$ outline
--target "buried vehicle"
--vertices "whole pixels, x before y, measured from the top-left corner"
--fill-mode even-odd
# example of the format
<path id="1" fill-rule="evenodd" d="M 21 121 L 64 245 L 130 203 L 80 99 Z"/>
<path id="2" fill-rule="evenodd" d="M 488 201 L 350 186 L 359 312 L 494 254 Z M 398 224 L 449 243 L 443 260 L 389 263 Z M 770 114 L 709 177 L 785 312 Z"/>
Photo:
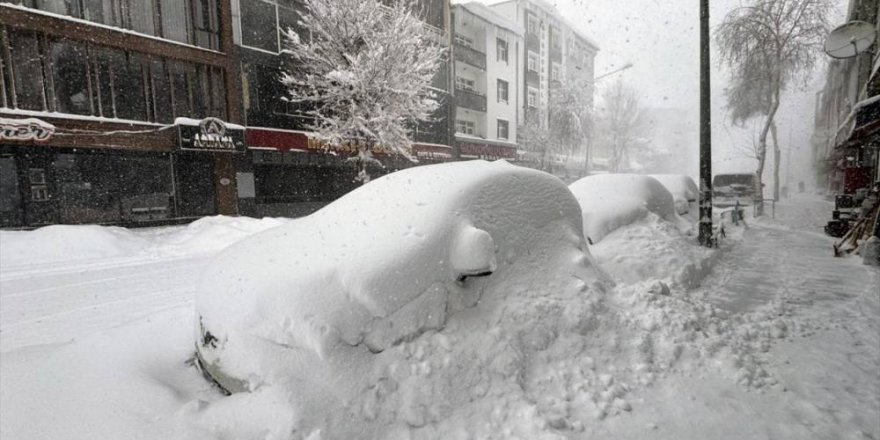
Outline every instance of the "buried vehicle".
<path id="1" fill-rule="evenodd" d="M 473 161 L 417 167 L 393 173 L 366 184 L 312 215 L 249 237 L 225 249 L 208 268 L 196 296 L 197 330 L 197 359 L 204 372 L 228 392 L 254 391 L 266 386 L 285 389 L 298 396 L 317 396 L 321 402 L 310 401 L 303 412 L 338 407 L 368 373 L 377 354 L 429 331 L 441 329 L 455 313 L 476 307 L 482 296 L 507 275 L 526 271 L 516 264 L 554 264 L 547 255 L 563 255 L 564 261 L 573 261 L 572 255 L 588 255 L 582 232 L 580 206 L 565 185 L 552 175 L 502 162 Z"/>
<path id="2" fill-rule="evenodd" d="M 756 192 L 756 177 L 754 173 L 737 173 L 732 174 L 716 174 L 713 179 L 712 186 L 712 204 L 720 207 L 733 206 L 737 204 L 743 206 L 747 206 L 754 203 Z"/>

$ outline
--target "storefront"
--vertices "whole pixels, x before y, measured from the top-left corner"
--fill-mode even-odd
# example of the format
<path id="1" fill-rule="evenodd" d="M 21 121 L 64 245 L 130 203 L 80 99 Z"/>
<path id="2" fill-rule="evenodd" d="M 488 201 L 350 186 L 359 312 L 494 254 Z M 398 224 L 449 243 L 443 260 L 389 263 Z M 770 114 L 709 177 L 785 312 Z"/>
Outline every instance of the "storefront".
<path id="1" fill-rule="evenodd" d="M 244 131 L 235 125 L 231 128 L 217 118 L 168 126 L 152 125 L 116 127 L 111 124 L 67 119 L 53 119 L 51 123 L 41 119 L 0 117 L 0 227 L 33 227 L 51 224 L 115 224 L 142 225 L 176 221 L 227 211 L 234 212 L 235 202 L 233 161 L 230 156 L 244 151 Z"/>
<path id="2" fill-rule="evenodd" d="M 258 217 L 265 216 L 284 216 L 295 217 L 309 214 L 358 187 L 361 183 L 356 180 L 357 171 L 351 159 L 355 152 L 350 146 L 330 147 L 314 139 L 308 132 L 267 128 L 248 127 L 246 132 L 248 151 L 237 163 L 237 183 L 240 214 Z M 378 147 L 372 152 L 377 161 L 368 165 L 368 173 L 374 178 L 402 169 L 422 164 L 442 162 L 452 159 L 452 148 L 446 145 L 432 144 L 413 144 L 412 156 L 417 162 Z"/>

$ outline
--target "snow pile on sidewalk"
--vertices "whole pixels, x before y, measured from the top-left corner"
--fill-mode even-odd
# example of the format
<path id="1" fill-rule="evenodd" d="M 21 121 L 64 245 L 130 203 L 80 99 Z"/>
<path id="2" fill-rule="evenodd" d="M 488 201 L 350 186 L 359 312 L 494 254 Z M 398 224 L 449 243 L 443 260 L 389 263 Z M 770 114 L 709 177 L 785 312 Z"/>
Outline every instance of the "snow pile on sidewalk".
<path id="1" fill-rule="evenodd" d="M 578 200 L 582 208 L 584 234 L 591 243 L 598 243 L 609 233 L 620 227 L 631 223 L 653 212 L 668 221 L 677 221 L 672 194 L 658 181 L 650 176 L 630 174 L 602 174 L 585 177 L 571 184 L 569 188 Z"/>
<path id="2" fill-rule="evenodd" d="M 256 219 L 241 217 L 213 216 L 200 219 L 188 225 L 168 228 L 131 229 L 91 225 L 56 225 L 43 227 L 32 231 L 0 231 L 0 268 L 9 269 L 26 265 L 42 264 L 79 263 L 103 259 L 139 257 L 163 257 L 216 252 L 237 241 L 254 233 L 284 224 L 291 220 L 270 218 Z"/>

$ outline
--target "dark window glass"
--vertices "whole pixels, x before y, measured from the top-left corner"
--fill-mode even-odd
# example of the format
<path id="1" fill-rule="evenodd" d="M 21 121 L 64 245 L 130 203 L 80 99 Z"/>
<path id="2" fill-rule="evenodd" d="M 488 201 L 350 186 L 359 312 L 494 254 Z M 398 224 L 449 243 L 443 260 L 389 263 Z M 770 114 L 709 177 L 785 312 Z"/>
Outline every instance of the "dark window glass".
<path id="1" fill-rule="evenodd" d="M 151 63 L 151 89 L 154 106 L 154 117 L 156 122 L 169 123 L 173 121 L 174 117 L 174 112 L 171 95 L 172 90 L 167 69 L 163 60 L 153 60 Z"/>
<path id="2" fill-rule="evenodd" d="M 135 31 L 150 35 L 156 35 L 155 16 L 155 5 L 154 0 L 129 0 L 128 9 L 131 29 Z"/>
<path id="3" fill-rule="evenodd" d="M 257 48 L 273 52 L 278 52 L 278 40 L 276 26 L 276 5 L 260 0 L 241 1 L 241 16 L 242 44 L 246 46 Z"/>
<path id="4" fill-rule="evenodd" d="M 38 41 L 34 34 L 15 33 L 9 32 L 9 40 L 12 61 L 12 78 L 14 82 L 15 97 L 18 108 L 30 110 L 45 110 L 43 73 Z"/>
<path id="5" fill-rule="evenodd" d="M 147 102 L 145 97 L 144 70 L 145 61 L 142 56 L 130 53 L 127 59 L 121 59 L 122 63 L 116 68 L 115 81 L 115 108 L 117 117 L 125 119 L 138 120 L 147 120 Z"/>
<path id="6" fill-rule="evenodd" d="M 497 55 L 497 61 L 506 63 L 508 60 L 508 46 L 506 40 L 496 39 Z"/>
<path id="7" fill-rule="evenodd" d="M 497 137 L 500 139 L 508 139 L 509 127 L 509 122 L 504 120 L 497 120 Z"/>
<path id="8" fill-rule="evenodd" d="M 36 0 L 34 3 L 34 7 L 49 12 L 64 15 L 80 16 L 79 11 L 79 1 L 73 0 Z M 26 6 L 27 2 L 25 2 Z"/>
<path id="9" fill-rule="evenodd" d="M 192 42 L 191 35 L 190 11 L 186 0 L 160 0 L 163 36 L 168 39 L 188 44 Z M 243 3 L 250 3 L 246 1 Z"/>
<path id="10" fill-rule="evenodd" d="M 52 65 L 55 94 L 56 112 L 84 115 L 96 114 L 93 110 L 92 91 L 89 82 L 89 69 L 87 61 L 88 57 L 84 47 L 64 40 L 53 42 L 52 47 Z"/>
<path id="11" fill-rule="evenodd" d="M 216 0 L 193 0 L 194 12 L 194 24 L 196 43 L 198 46 L 215 50 L 219 49 L 219 12 Z"/>
<path id="12" fill-rule="evenodd" d="M 281 32 L 280 39 L 283 48 L 286 43 L 284 36 L 288 29 L 293 29 L 298 35 L 301 40 L 307 41 L 309 37 L 308 29 L 300 25 L 301 16 L 305 11 L 301 8 L 283 7 L 279 4 L 278 11 L 279 31 Z"/>
<path id="13" fill-rule="evenodd" d="M 195 75 L 195 70 L 194 66 L 188 64 L 176 62 L 169 62 L 168 67 L 171 78 L 171 87 L 173 94 L 174 117 L 193 117 L 193 106 L 191 94 L 191 80 Z"/>
<path id="14" fill-rule="evenodd" d="M 103 48 L 95 50 L 95 80 L 96 102 L 98 106 L 96 114 L 103 117 L 112 118 L 116 117 L 113 92 L 117 85 L 115 83 L 118 72 L 124 68 L 124 55 L 120 52 L 110 49 Z"/>
<path id="15" fill-rule="evenodd" d="M 226 120 L 226 111 L 225 80 L 221 69 L 214 67 L 210 69 L 212 73 L 209 82 L 211 109 L 210 107 L 210 114 Z"/>

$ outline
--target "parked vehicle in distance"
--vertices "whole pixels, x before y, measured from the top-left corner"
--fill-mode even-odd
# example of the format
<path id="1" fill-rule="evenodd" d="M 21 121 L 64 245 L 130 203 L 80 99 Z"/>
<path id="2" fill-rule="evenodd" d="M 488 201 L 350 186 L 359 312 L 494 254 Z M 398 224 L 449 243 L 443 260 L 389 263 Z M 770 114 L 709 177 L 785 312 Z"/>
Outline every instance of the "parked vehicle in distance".
<path id="1" fill-rule="evenodd" d="M 718 174 L 713 177 L 713 205 L 720 206 L 734 206 L 737 202 L 741 205 L 752 205 L 755 195 L 755 177 L 754 173 L 733 173 L 729 174 Z"/>

